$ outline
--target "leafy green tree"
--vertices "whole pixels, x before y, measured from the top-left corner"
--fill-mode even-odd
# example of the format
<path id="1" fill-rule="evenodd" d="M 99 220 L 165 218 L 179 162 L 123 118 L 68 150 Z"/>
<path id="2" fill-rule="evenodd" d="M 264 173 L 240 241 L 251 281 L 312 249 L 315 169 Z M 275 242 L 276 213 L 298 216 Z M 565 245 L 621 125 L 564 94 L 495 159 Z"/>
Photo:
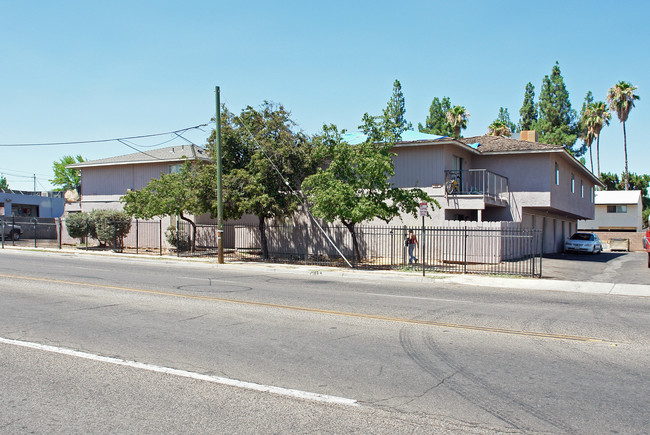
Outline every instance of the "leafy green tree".
<path id="1" fill-rule="evenodd" d="M 160 178 L 150 180 L 148 184 L 140 190 L 127 192 L 121 199 L 125 211 L 128 215 L 143 219 L 150 219 L 156 216 L 177 216 L 182 220 L 188 222 L 192 229 L 192 251 L 195 251 L 196 235 L 196 223 L 186 215 L 200 215 L 207 211 L 197 197 L 196 190 L 196 171 L 190 162 L 186 162 L 177 173 L 161 174 Z"/>
<path id="2" fill-rule="evenodd" d="M 614 190 L 622 190 L 620 183 L 620 179 L 616 173 L 602 172 L 600 178 L 605 186 L 605 190 L 609 191 Z"/>
<path id="3" fill-rule="evenodd" d="M 648 187 L 650 184 L 650 175 L 644 174 L 629 173 L 629 183 L 630 190 L 640 190 L 643 197 L 649 197 Z M 612 190 L 625 190 L 625 173 L 622 173 L 620 179 L 618 174 L 606 172 L 601 173 L 601 180 L 605 186 L 605 190 L 611 191 Z"/>
<path id="4" fill-rule="evenodd" d="M 7 182 L 6 177 L 2 176 L 1 178 L 0 176 L 0 190 L 5 190 L 9 189 L 8 183 Z"/>
<path id="5" fill-rule="evenodd" d="M 607 99 L 611 110 L 616 112 L 619 120 L 623 124 L 624 142 L 625 168 L 625 190 L 629 189 L 630 184 L 628 166 L 628 160 L 626 138 L 626 130 L 625 126 L 629 113 L 634 106 L 634 101 L 641 98 L 633 92 L 638 88 L 624 81 L 621 81 L 608 90 Z"/>
<path id="6" fill-rule="evenodd" d="M 311 210 L 314 216 L 329 222 L 340 220 L 352 235 L 354 262 L 362 261 L 356 231 L 356 225 L 362 222 L 377 218 L 387 222 L 403 213 L 407 213 L 416 216 L 420 201 L 440 205 L 420 189 L 401 189 L 394 186 L 389 180 L 395 174 L 393 158 L 395 154 L 391 151 L 396 141 L 396 135 L 386 126 L 379 125 L 366 113 L 362 128 L 367 137 L 366 141 L 358 145 L 350 145 L 343 140 L 335 125 L 324 126 L 323 134 L 316 138 L 318 155 L 330 165 L 326 168 L 320 168 L 303 182 L 303 190 L 312 206 Z"/>
<path id="7" fill-rule="evenodd" d="M 642 215 L 643 225 L 648 226 L 648 218 L 650 215 L 650 193 L 648 188 L 650 185 L 650 175 L 646 174 L 641 174 L 629 173 L 629 188 L 632 190 L 640 190 L 642 197 L 642 204 L 643 208 Z M 601 180 L 605 185 L 605 190 L 625 190 L 625 174 L 624 172 L 619 180 L 618 174 L 608 173 L 601 173 Z"/>
<path id="8" fill-rule="evenodd" d="M 262 254 L 265 259 L 269 258 L 266 230 L 267 220 L 291 215 L 302 204 L 302 199 L 294 193 L 299 191 L 302 182 L 306 176 L 314 172 L 315 167 L 310 140 L 304 133 L 296 130 L 296 125 L 284 107 L 265 101 L 258 110 L 248 105 L 237 117 L 224 109 L 222 116 L 222 149 L 224 204 L 224 219 L 236 219 L 245 214 L 257 215 L 261 241 Z M 204 204 L 215 204 L 210 198 L 210 192 L 198 188 L 198 200 Z M 214 131 L 208 141 L 208 147 L 212 157 L 216 155 Z M 197 176 L 203 180 L 209 180 L 213 168 L 206 168 Z M 214 184 L 199 184 L 205 186 L 214 191 Z M 216 207 L 211 206 L 213 216 Z"/>
<path id="9" fill-rule="evenodd" d="M 399 136 L 404 130 L 412 130 L 412 124 L 405 119 L 405 101 L 400 82 L 395 80 L 391 97 L 387 104 L 386 108 L 383 112 L 383 122 L 392 133 Z"/>
<path id="10" fill-rule="evenodd" d="M 526 85 L 523 104 L 519 112 L 520 113 L 519 128 L 520 131 L 525 131 L 534 129 L 538 119 L 537 106 L 534 101 L 535 96 L 534 87 L 530 82 Z"/>
<path id="11" fill-rule="evenodd" d="M 516 132 L 517 126 L 511 121 L 509 113 L 507 108 L 500 107 L 499 109 L 499 113 L 497 119 L 497 120 L 502 122 L 508 129 L 510 133 Z"/>
<path id="12" fill-rule="evenodd" d="M 79 188 L 81 181 L 80 169 L 70 169 L 65 167 L 72 164 L 84 162 L 84 159 L 80 154 L 75 157 L 69 155 L 65 155 L 58 161 L 54 162 L 52 167 L 54 175 L 53 179 L 49 180 L 52 184 L 59 187 L 57 190 L 63 191 L 77 189 Z"/>
<path id="13" fill-rule="evenodd" d="M 461 137 L 461 130 L 467 128 L 468 117 L 470 116 L 469 112 L 462 106 L 455 106 L 447 112 L 446 117 L 448 122 L 453 129 L 454 133 L 454 137 L 457 139 Z"/>
<path id="14" fill-rule="evenodd" d="M 429 114 L 425 121 L 425 125 L 418 123 L 418 131 L 424 133 L 432 134 L 442 136 L 452 136 L 454 132 L 453 128 L 446 119 L 446 114 L 452 107 L 449 97 L 443 97 L 442 101 L 435 97 L 433 100 L 429 109 Z"/>
<path id="15" fill-rule="evenodd" d="M 507 137 L 511 136 L 511 132 L 507 124 L 501 120 L 497 119 L 491 123 L 488 127 L 488 135 L 499 136 L 507 136 Z"/>
<path id="16" fill-rule="evenodd" d="M 577 140 L 576 127 L 576 113 L 571 107 L 571 103 L 569 99 L 569 94 L 566 88 L 560 69 L 558 62 L 552 68 L 551 76 L 545 76 L 541 88 L 538 106 L 539 110 L 538 118 L 535 127 L 540 137 L 540 141 L 548 144 L 563 145 L 567 151 L 574 153 L 573 146 Z"/>

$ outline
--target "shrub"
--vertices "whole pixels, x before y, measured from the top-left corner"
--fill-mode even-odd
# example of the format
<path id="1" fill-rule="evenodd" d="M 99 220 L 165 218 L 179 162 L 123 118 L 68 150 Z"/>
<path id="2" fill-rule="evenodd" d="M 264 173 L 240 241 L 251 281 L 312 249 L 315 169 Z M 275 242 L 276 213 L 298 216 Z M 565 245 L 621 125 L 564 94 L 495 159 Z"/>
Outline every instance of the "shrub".
<path id="1" fill-rule="evenodd" d="M 82 242 L 86 236 L 93 237 L 94 233 L 94 225 L 87 212 L 81 212 L 79 213 L 71 213 L 65 218 L 66 228 L 69 235 L 74 238 L 79 238 Z"/>
<path id="2" fill-rule="evenodd" d="M 168 243 L 176 248 L 181 251 L 188 251 L 191 245 L 189 235 L 183 237 L 182 230 L 180 241 L 177 229 L 174 225 L 170 225 L 165 232 L 165 236 Z"/>
<path id="3" fill-rule="evenodd" d="M 111 246 L 114 248 L 121 248 L 123 245 L 123 238 L 129 233 L 131 226 L 131 217 L 122 211 L 116 210 L 97 209 L 90 212 L 90 220 L 94 223 L 95 231 L 94 237 L 100 242 L 100 246 Z"/>

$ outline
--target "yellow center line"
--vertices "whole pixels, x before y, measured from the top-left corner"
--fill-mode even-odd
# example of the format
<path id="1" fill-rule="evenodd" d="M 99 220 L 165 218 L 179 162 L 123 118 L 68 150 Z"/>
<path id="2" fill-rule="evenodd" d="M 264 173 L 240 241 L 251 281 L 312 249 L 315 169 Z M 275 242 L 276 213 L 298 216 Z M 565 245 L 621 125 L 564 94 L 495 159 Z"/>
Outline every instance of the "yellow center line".
<path id="1" fill-rule="evenodd" d="M 552 339 L 588 342 L 610 342 L 609 340 L 590 337 L 568 335 L 499 328 L 423 320 L 402 318 L 324 309 L 252 301 L 248 301 L 207 296 L 187 294 L 147 289 L 141 289 L 118 286 L 44 278 L 31 277 L 5 274 L 0 274 L 0 277 L 23 280 L 71 285 L 83 287 L 90 287 L 108 289 L 139 293 L 209 301 L 281 309 L 313 313 L 383 321 L 389 322 L 410 324 L 477 331 Z"/>

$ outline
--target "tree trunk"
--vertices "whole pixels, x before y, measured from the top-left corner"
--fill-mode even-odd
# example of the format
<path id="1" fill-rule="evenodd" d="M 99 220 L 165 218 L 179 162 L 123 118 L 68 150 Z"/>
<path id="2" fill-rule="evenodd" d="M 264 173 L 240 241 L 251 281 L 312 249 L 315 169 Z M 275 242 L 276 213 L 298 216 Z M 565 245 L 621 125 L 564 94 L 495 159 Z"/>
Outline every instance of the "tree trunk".
<path id="1" fill-rule="evenodd" d="M 181 212 L 180 216 L 181 220 L 183 220 L 189 223 L 192 228 L 192 235 L 190 243 L 191 248 L 191 252 L 195 252 L 196 248 L 196 231 L 197 233 L 196 225 L 193 221 L 186 217 Z M 180 234 L 177 234 L 178 242 L 177 242 L 180 247 Z"/>
<path id="2" fill-rule="evenodd" d="M 361 258 L 357 236 L 355 228 L 355 223 L 349 223 L 343 222 L 343 223 L 349 231 L 351 233 L 353 245 L 353 266 L 361 262 Z"/>
<path id="3" fill-rule="evenodd" d="M 625 191 L 629 190 L 629 180 L 628 163 L 628 159 L 626 141 L 626 133 L 625 122 L 623 122 L 624 142 L 625 167 Z"/>
<path id="4" fill-rule="evenodd" d="M 600 180 L 600 174 L 599 155 L 599 135 L 597 135 L 596 138 L 597 143 L 596 160 L 596 164 L 597 176 Z"/>
<path id="5" fill-rule="evenodd" d="M 258 226 L 260 233 L 260 239 L 262 251 L 262 256 L 264 260 L 268 260 L 269 258 L 268 244 L 266 232 L 265 218 L 258 216 L 259 223 Z"/>
<path id="6" fill-rule="evenodd" d="M 592 147 L 593 146 L 589 145 L 590 159 L 591 170 L 592 174 L 594 170 L 593 162 Z"/>

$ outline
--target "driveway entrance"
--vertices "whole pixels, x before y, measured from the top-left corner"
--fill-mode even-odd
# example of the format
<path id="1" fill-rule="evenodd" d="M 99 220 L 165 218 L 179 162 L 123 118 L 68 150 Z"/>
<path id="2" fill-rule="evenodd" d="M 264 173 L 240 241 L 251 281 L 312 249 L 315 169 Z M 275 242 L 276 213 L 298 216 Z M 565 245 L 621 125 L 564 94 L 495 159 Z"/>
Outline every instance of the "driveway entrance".
<path id="1" fill-rule="evenodd" d="M 542 277 L 548 279 L 567 280 L 571 281 L 590 282 L 624 283 L 629 284 L 650 284 L 650 270 L 647 266 L 647 252 L 605 252 L 599 255 L 581 254 L 550 254 L 544 256 Z"/>

